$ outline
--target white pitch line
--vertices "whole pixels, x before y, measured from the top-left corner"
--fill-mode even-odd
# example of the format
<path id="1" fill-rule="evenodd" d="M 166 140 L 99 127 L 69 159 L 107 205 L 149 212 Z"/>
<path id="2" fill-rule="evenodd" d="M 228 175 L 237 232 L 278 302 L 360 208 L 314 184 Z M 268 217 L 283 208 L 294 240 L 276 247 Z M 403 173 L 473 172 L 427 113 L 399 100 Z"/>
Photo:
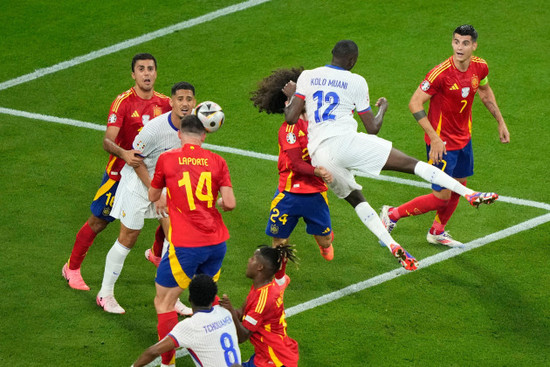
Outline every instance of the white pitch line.
<path id="1" fill-rule="evenodd" d="M 46 75 L 54 73 L 116 52 L 162 37 L 175 32 L 201 24 L 226 15 L 244 10 L 272 0 L 250 0 L 241 3 L 226 7 L 198 17 L 172 25 L 144 35 L 118 43 L 114 45 L 59 63 L 49 67 L 38 69 L 31 73 L 0 83 L 0 91 L 40 78 Z"/>
<path id="2" fill-rule="evenodd" d="M 0 114 L 15 116 L 56 123 L 102 131 L 106 131 L 106 126 L 94 123 L 71 119 L 17 110 L 8 108 L 0 107 Z M 279 158 L 275 155 L 271 155 L 252 151 L 229 147 L 213 145 L 205 143 L 204 147 L 215 151 L 228 153 L 276 162 Z M 423 188 L 430 188 L 430 184 L 424 181 L 419 181 L 391 176 L 382 175 L 378 176 L 367 175 L 360 172 L 354 171 L 357 176 L 383 181 L 390 182 Z M 528 200 L 504 196 L 500 196 L 499 201 L 513 204 L 538 208 L 550 211 L 550 204 Z"/>

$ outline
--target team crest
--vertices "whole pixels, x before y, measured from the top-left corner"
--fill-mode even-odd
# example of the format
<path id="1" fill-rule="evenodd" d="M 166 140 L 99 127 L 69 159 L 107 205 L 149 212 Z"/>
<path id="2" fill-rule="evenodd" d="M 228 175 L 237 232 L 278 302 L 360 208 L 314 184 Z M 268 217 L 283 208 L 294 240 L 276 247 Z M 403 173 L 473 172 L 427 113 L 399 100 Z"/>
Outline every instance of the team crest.
<path id="1" fill-rule="evenodd" d="M 117 118 L 116 113 L 115 115 L 114 113 L 110 115 L 108 119 L 108 123 L 112 123 L 111 124 L 116 122 L 117 120 Z"/>
<path id="2" fill-rule="evenodd" d="M 292 132 L 288 132 L 286 136 L 286 141 L 290 144 L 294 144 L 296 141 L 296 135 Z"/>
<path id="3" fill-rule="evenodd" d="M 462 88 L 461 94 L 463 98 L 469 97 L 468 96 L 470 91 L 470 87 L 466 87 Z"/>
<path id="4" fill-rule="evenodd" d="M 425 92 L 429 90 L 431 85 L 430 84 L 428 80 L 424 80 L 421 84 L 421 90 Z"/>
<path id="5" fill-rule="evenodd" d="M 479 85 L 479 79 L 477 75 L 475 74 L 473 74 L 471 81 L 472 88 L 476 91 Z"/>
<path id="6" fill-rule="evenodd" d="M 279 230 L 279 228 L 276 224 L 272 224 L 270 227 L 270 232 L 275 235 L 278 234 Z"/>

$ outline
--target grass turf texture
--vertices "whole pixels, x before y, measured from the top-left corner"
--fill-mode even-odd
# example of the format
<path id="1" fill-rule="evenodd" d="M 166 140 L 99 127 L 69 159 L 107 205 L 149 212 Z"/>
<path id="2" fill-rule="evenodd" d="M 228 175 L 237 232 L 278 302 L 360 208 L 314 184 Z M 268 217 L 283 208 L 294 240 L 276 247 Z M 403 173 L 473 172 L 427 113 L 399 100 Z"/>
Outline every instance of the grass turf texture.
<path id="1" fill-rule="evenodd" d="M 160 63 L 156 89 L 167 94 L 172 83 L 184 79 L 196 85 L 198 100 L 213 99 L 225 109 L 227 122 L 206 142 L 276 155 L 276 133 L 282 117 L 257 114 L 247 97 L 258 81 L 276 67 L 302 66 L 310 68 L 330 62 L 330 49 L 338 39 L 353 38 L 360 46 L 360 58 L 354 71 L 367 77 L 372 101 L 385 95 L 391 104 L 380 136 L 392 140 L 397 148 L 421 159 L 425 155 L 421 131 L 407 111 L 408 99 L 427 71 L 451 54 L 450 33 L 460 23 L 474 23 L 480 34 L 477 55 L 489 61 L 491 85 L 511 131 L 512 144 L 500 145 L 494 120 L 478 99 L 474 106 L 474 144 L 477 171 L 469 181 L 470 187 L 497 191 L 501 194 L 550 204 L 550 189 L 545 177 L 550 130 L 546 122 L 550 64 L 542 51 L 549 48 L 545 27 L 550 8 L 542 1 L 512 1 L 498 5 L 483 1 L 448 4 L 437 2 L 405 5 L 398 1 L 370 4 L 360 1 L 334 1 L 329 4 L 307 1 L 273 1 L 121 51 L 0 92 L 3 107 L 103 124 L 113 97 L 131 86 L 129 62 L 136 52 L 152 52 Z M 108 156 L 101 149 L 102 132 L 0 114 L 2 214 L 0 240 L 3 245 L 1 294 L 0 365 L 129 365 L 156 337 L 156 319 L 152 300 L 154 267 L 143 258 L 143 250 L 151 244 L 156 226 L 149 221 L 127 261 L 116 288 L 117 298 L 128 313 L 123 316 L 105 314 L 94 303 L 100 286 L 106 253 L 119 233 L 116 222 L 98 236 L 83 265 L 82 273 L 92 292 L 69 290 L 60 274 L 62 265 L 67 259 L 77 231 L 89 215 L 88 205 L 99 183 Z M 289 334 L 300 343 L 301 366 L 382 365 L 546 365 L 550 359 L 550 313 L 548 306 L 550 278 L 544 257 L 550 245 L 549 224 L 499 240 L 454 258 L 289 318 Z M 149 3 L 139 1 L 110 3 L 93 1 L 40 6 L 40 2 L 22 2 L 2 11 L 8 21 L 0 23 L 3 42 L 1 82 L 229 5 L 238 1 L 165 2 L 152 9 Z M 330 195 L 337 257 L 329 264 L 322 259 L 315 244 L 300 223 L 291 239 L 299 248 L 300 266 L 288 268 L 292 281 L 285 298 L 287 308 L 399 267 L 361 224 L 348 204 Z M 222 153 L 229 163 L 239 208 L 223 216 L 232 235 L 219 286 L 238 305 L 244 300 L 251 282 L 243 276 L 246 262 L 256 245 L 270 241 L 263 233 L 269 205 L 277 180 L 275 162 Z M 464 243 L 547 213 L 544 209 L 501 203 L 474 210 L 462 201 L 448 228 Z M 446 250 L 424 242 L 432 215 L 400 220 L 394 237 L 419 260 Z M 358 179 L 372 207 L 403 202 L 428 190 L 362 178 Z M 241 345 L 243 359 L 252 353 L 249 343 Z M 178 366 L 192 366 L 189 356 L 178 360 Z"/>

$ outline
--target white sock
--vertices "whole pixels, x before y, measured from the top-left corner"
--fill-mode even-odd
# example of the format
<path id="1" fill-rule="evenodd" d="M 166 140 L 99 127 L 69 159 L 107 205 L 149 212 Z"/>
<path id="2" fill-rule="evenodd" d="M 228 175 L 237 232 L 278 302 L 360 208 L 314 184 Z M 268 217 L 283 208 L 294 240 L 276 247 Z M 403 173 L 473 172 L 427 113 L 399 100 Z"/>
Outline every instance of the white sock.
<path id="1" fill-rule="evenodd" d="M 101 289 L 98 294 L 101 297 L 103 297 L 114 294 L 114 286 L 120 274 L 124 264 L 126 258 L 130 251 L 131 250 L 124 246 L 117 239 L 112 247 L 106 256 L 106 260 L 103 280 Z"/>
<path id="2" fill-rule="evenodd" d="M 414 169 L 414 173 L 418 176 L 429 182 L 446 188 L 462 196 L 473 193 L 474 191 L 466 187 L 459 182 L 448 175 L 439 169 L 425 162 L 419 161 Z"/>
<path id="3" fill-rule="evenodd" d="M 165 254 L 168 250 L 169 244 L 168 240 L 165 237 L 163 244 L 162 252 L 161 254 L 161 258 L 163 258 Z"/>
<path id="4" fill-rule="evenodd" d="M 365 226 L 383 243 L 389 248 L 391 243 L 397 243 L 391 236 L 387 231 L 380 219 L 378 215 L 370 205 L 368 202 L 362 202 L 355 207 L 356 213 Z"/>

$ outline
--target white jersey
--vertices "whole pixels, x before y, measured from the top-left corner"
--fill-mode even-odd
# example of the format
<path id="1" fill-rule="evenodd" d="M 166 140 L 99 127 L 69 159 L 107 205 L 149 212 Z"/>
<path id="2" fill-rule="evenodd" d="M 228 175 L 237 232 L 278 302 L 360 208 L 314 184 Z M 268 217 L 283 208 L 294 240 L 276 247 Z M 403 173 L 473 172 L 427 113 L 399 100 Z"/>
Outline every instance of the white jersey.
<path id="1" fill-rule="evenodd" d="M 168 335 L 172 337 L 178 346 L 187 348 L 194 361 L 196 366 L 213 367 L 230 366 L 236 363 L 241 364 L 241 357 L 236 329 L 230 312 L 220 306 L 215 306 L 209 311 L 197 311 L 192 317 L 184 319 L 176 325 Z"/>
<path id="2" fill-rule="evenodd" d="M 146 124 L 134 139 L 133 148 L 142 152 L 143 162 L 147 168 L 150 177 L 152 178 L 154 174 L 156 164 L 160 155 L 164 152 L 181 146 L 181 142 L 178 136 L 178 128 L 173 125 L 170 111 L 155 118 Z M 120 185 L 126 186 L 129 190 L 146 199 L 148 198 L 148 189 L 138 176 L 132 167 L 125 165 L 121 173 L 121 181 Z"/>
<path id="3" fill-rule="evenodd" d="M 308 149 L 310 153 L 314 152 L 321 142 L 328 138 L 357 132 L 358 123 L 353 116 L 354 112 L 363 113 L 370 110 L 370 104 L 367 81 L 361 76 L 333 65 L 329 65 L 310 70 L 304 70 L 297 81 L 295 96 L 304 100 L 309 123 L 308 128 Z"/>

